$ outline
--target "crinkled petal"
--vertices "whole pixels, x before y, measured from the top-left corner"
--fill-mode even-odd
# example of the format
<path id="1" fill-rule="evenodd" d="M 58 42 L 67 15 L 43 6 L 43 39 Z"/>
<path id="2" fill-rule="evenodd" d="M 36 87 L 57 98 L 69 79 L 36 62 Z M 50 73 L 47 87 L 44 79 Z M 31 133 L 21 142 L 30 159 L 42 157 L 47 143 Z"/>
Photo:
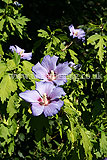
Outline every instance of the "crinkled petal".
<path id="1" fill-rule="evenodd" d="M 79 39 L 83 39 L 85 36 L 85 32 L 81 29 L 77 29 L 74 31 L 78 33 L 77 36 L 73 35 Z"/>
<path id="2" fill-rule="evenodd" d="M 18 53 L 22 52 L 23 54 L 25 51 L 26 50 L 22 49 L 16 45 L 15 44 L 16 50 L 16 52 Z"/>
<path id="3" fill-rule="evenodd" d="M 70 32 L 70 36 L 72 36 L 75 30 L 73 25 L 71 24 L 69 27 Z"/>
<path id="4" fill-rule="evenodd" d="M 74 69 L 81 70 L 82 65 L 80 64 L 77 65 L 76 66 L 75 64 Z"/>
<path id="5" fill-rule="evenodd" d="M 10 46 L 9 48 L 12 52 L 16 52 L 16 48 L 14 46 Z"/>
<path id="6" fill-rule="evenodd" d="M 13 3 L 13 4 L 19 7 L 22 5 L 16 1 Z"/>
<path id="7" fill-rule="evenodd" d="M 55 70 L 56 66 L 56 65 L 58 58 L 57 56 L 52 56 L 52 57 L 49 55 L 48 55 L 44 57 L 42 63 L 41 64 L 49 73 L 51 70 Z"/>
<path id="8" fill-rule="evenodd" d="M 44 106 L 43 106 L 38 103 L 32 103 L 31 110 L 32 110 L 32 114 L 35 116 L 38 116 L 42 114 L 44 109 Z"/>
<path id="9" fill-rule="evenodd" d="M 63 106 L 64 102 L 59 99 L 56 101 L 52 101 L 49 105 L 44 107 L 44 113 L 45 117 L 49 116 L 53 116 L 53 115 L 57 114 L 61 107 Z"/>
<path id="10" fill-rule="evenodd" d="M 58 75 L 67 75 L 71 73 L 72 71 L 72 70 L 68 65 L 68 63 L 64 63 L 62 64 L 58 64 L 58 65 L 55 70 L 55 73 Z"/>
<path id="11" fill-rule="evenodd" d="M 79 28 L 78 35 L 79 36 L 85 36 L 85 34 L 84 30 L 80 29 Z"/>
<path id="12" fill-rule="evenodd" d="M 19 95 L 20 97 L 26 101 L 31 103 L 36 102 L 38 102 L 38 100 L 40 97 L 39 93 L 35 90 L 30 90 L 32 91 L 28 90 L 24 91 L 26 92 L 21 92 Z"/>
<path id="13" fill-rule="evenodd" d="M 52 92 L 55 87 L 53 83 L 45 82 L 36 82 L 36 89 L 40 94 L 42 97 L 45 92 L 47 96 L 49 96 L 51 92 Z"/>
<path id="14" fill-rule="evenodd" d="M 22 53 L 21 55 L 21 59 L 24 59 L 31 60 L 32 56 L 32 52 L 28 53 Z"/>
<path id="15" fill-rule="evenodd" d="M 66 75 L 59 75 L 57 79 L 53 81 L 57 86 L 63 85 L 67 82 Z"/>
<path id="16" fill-rule="evenodd" d="M 38 62 L 37 64 L 32 67 L 32 71 L 33 71 L 36 78 L 42 79 L 46 81 L 47 79 L 47 75 L 48 73 L 46 69 Z"/>
<path id="17" fill-rule="evenodd" d="M 71 67 L 75 66 L 75 63 L 71 61 L 69 63 L 70 68 Z"/>
<path id="18" fill-rule="evenodd" d="M 64 88 L 59 87 L 55 87 L 57 88 L 54 88 L 52 92 L 51 92 L 49 96 L 51 99 L 52 100 L 56 99 L 57 98 L 61 98 L 61 96 L 65 96 L 66 94 L 63 89 Z"/>

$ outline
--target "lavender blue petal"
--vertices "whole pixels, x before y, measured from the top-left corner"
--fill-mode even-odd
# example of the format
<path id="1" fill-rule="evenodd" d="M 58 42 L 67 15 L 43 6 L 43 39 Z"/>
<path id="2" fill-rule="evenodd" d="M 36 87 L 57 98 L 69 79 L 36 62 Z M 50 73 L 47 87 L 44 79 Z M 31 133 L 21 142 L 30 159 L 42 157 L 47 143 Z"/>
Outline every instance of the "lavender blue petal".
<path id="1" fill-rule="evenodd" d="M 70 32 L 70 36 L 73 36 L 74 30 L 74 26 L 71 24 L 69 27 Z"/>
<path id="2" fill-rule="evenodd" d="M 48 73 L 46 69 L 38 62 L 37 64 L 32 67 L 32 71 L 33 71 L 36 78 L 42 79 L 46 81 L 47 81 L 47 77 L 46 77 Z"/>
<path id="3" fill-rule="evenodd" d="M 71 61 L 69 63 L 70 68 L 71 67 L 75 66 L 75 63 Z"/>
<path id="4" fill-rule="evenodd" d="M 53 81 L 57 86 L 63 85 L 67 82 L 66 75 L 58 75 L 58 78 L 57 79 Z"/>
<path id="5" fill-rule="evenodd" d="M 45 117 L 49 116 L 53 116 L 53 115 L 57 114 L 61 107 L 63 106 L 64 102 L 60 100 L 56 101 L 54 101 L 49 104 L 48 106 L 44 107 L 44 113 Z"/>
<path id="6" fill-rule="evenodd" d="M 74 69 L 76 69 L 80 71 L 82 66 L 81 64 L 78 64 L 74 66 Z"/>
<path id="7" fill-rule="evenodd" d="M 52 92 L 55 87 L 53 83 L 43 82 L 36 82 L 36 90 L 41 94 L 39 95 L 43 95 L 44 93 L 48 94 L 46 95 L 49 96 L 51 92 Z"/>
<path id="8" fill-rule="evenodd" d="M 15 1 L 14 2 L 13 4 L 17 6 L 18 7 L 22 6 L 21 5 L 19 2 Z"/>
<path id="9" fill-rule="evenodd" d="M 44 106 L 43 106 L 38 103 L 32 103 L 31 110 L 32 110 L 32 114 L 35 116 L 38 116 L 42 114 L 44 109 Z"/>
<path id="10" fill-rule="evenodd" d="M 16 52 L 16 48 L 14 46 L 10 46 L 9 48 L 12 52 Z"/>
<path id="11" fill-rule="evenodd" d="M 59 87 L 55 87 L 57 88 L 54 88 L 52 92 L 51 92 L 49 96 L 51 99 L 52 100 L 56 99 L 57 98 L 61 98 L 61 96 L 65 96 L 66 94 L 63 89 L 64 88 Z"/>
<path id="12" fill-rule="evenodd" d="M 15 44 L 16 49 L 16 53 L 22 53 L 20 52 L 24 53 L 25 51 L 26 50 L 22 49 L 16 45 Z"/>
<path id="13" fill-rule="evenodd" d="M 78 37 L 77 38 L 82 40 L 83 42 L 85 39 L 85 34 L 84 30 L 80 29 L 75 29 L 73 25 L 70 25 L 69 28 L 70 32 L 70 36 L 74 36 L 72 37 L 74 38 Z"/>
<path id="14" fill-rule="evenodd" d="M 21 59 L 25 59 L 30 60 L 32 59 L 32 52 L 28 53 L 22 53 L 21 55 Z"/>
<path id="15" fill-rule="evenodd" d="M 52 57 L 49 55 L 48 55 L 44 57 L 42 63 L 41 64 L 48 72 L 55 69 L 56 67 L 56 65 L 58 58 L 57 56 L 52 56 Z"/>
<path id="16" fill-rule="evenodd" d="M 62 64 L 58 64 L 58 65 L 55 70 L 55 73 L 58 75 L 67 75 L 71 73 L 72 71 L 72 70 L 68 65 L 68 63 L 64 63 Z"/>
<path id="17" fill-rule="evenodd" d="M 33 90 L 29 91 L 31 90 L 26 90 L 25 92 L 21 92 L 19 95 L 20 97 L 26 101 L 31 103 L 36 102 L 38 102 L 38 100 L 40 97 L 39 93 L 37 91 Z"/>

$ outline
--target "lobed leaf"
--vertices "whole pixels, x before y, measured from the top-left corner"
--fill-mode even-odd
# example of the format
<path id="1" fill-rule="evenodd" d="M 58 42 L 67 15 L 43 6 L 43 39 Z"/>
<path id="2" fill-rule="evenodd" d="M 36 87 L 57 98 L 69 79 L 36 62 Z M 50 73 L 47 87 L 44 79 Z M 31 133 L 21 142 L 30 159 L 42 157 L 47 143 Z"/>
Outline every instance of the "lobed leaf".
<path id="1" fill-rule="evenodd" d="M 73 59 L 75 64 L 79 63 L 78 62 L 78 60 L 76 56 L 77 54 L 72 50 L 70 49 L 68 50 L 70 54 L 72 59 Z"/>
<path id="2" fill-rule="evenodd" d="M 7 68 L 5 63 L 1 61 L 0 62 L 0 78 L 4 76 L 6 69 Z"/>
<path id="3" fill-rule="evenodd" d="M 1 19 L 0 24 L 0 31 L 4 30 L 3 29 L 3 27 L 5 20 L 6 19 Z"/>
<path id="4" fill-rule="evenodd" d="M 9 113 L 10 119 L 16 112 L 17 114 L 17 110 L 16 106 L 18 99 L 18 97 L 16 93 L 12 96 L 11 96 L 8 102 L 7 107 L 7 113 Z"/>
<path id="5" fill-rule="evenodd" d="M 101 35 L 97 34 L 90 36 L 87 40 L 87 44 L 92 43 L 97 40 L 100 39 Z"/>
<path id="6" fill-rule="evenodd" d="M 91 152 L 92 148 L 92 145 L 85 131 L 81 126 L 80 128 L 80 132 L 82 137 L 81 141 L 83 145 L 85 152 L 85 154 L 88 160 L 92 160 L 92 156 Z"/>
<path id="7" fill-rule="evenodd" d="M 39 32 L 38 36 L 41 37 L 48 38 L 49 37 L 48 32 L 44 31 L 46 30 L 41 29 L 37 31 Z"/>
<path id="8" fill-rule="evenodd" d="M 9 132 L 8 128 L 2 124 L 0 126 L 0 137 L 4 138 L 5 142 L 8 140 L 8 136 L 10 135 Z"/>
<path id="9" fill-rule="evenodd" d="M 27 61 L 23 61 L 22 63 L 23 65 L 22 70 L 23 68 L 23 72 L 26 76 L 26 78 L 28 78 L 32 81 L 34 81 L 35 78 L 33 73 L 32 70 L 33 64 Z"/>
<path id="10" fill-rule="evenodd" d="M 15 92 L 17 90 L 17 86 L 15 81 L 8 75 L 8 74 L 4 76 L 0 84 L 0 97 L 3 104 L 7 97 L 8 99 L 9 97 L 11 93 L 11 92 Z"/>

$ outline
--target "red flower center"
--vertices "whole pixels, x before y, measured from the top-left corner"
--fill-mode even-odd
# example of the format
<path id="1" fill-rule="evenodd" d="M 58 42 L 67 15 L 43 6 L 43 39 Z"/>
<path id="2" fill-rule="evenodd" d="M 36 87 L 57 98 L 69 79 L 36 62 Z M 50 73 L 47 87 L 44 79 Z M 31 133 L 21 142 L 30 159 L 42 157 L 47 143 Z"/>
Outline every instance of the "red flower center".
<path id="1" fill-rule="evenodd" d="M 48 73 L 47 77 L 49 81 L 52 81 L 56 79 L 56 75 L 54 71 L 52 70 Z"/>
<path id="2" fill-rule="evenodd" d="M 48 97 L 47 96 L 45 92 L 42 97 L 38 99 L 40 105 L 43 105 L 47 106 L 50 102 L 50 98 Z"/>
<path id="3" fill-rule="evenodd" d="M 78 32 L 75 32 L 74 35 L 77 36 L 78 34 Z"/>

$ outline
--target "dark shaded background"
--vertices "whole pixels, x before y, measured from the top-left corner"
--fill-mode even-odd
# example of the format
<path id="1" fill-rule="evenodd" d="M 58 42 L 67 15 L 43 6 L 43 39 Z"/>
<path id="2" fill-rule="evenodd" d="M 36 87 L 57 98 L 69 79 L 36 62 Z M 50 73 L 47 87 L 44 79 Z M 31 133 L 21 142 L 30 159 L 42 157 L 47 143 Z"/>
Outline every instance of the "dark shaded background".
<path id="1" fill-rule="evenodd" d="M 106 12 L 107 12 L 105 9 L 107 5 L 107 1 L 105 0 L 93 0 L 95 1 L 87 0 L 29 0 L 31 1 L 25 0 L 19 0 L 19 3 L 23 4 L 22 15 L 24 15 L 32 21 L 28 22 L 27 29 L 27 33 L 31 39 L 30 41 L 27 37 L 23 37 L 23 40 L 15 36 L 11 37 L 9 43 L 7 44 L 12 45 L 18 44 L 21 48 L 25 48 L 26 52 L 30 52 L 34 46 L 34 44 L 38 39 L 37 34 L 37 30 L 40 29 L 46 29 L 49 25 L 52 30 L 57 28 L 61 28 L 67 32 L 69 33 L 68 26 L 72 24 L 76 27 L 75 28 L 79 25 L 84 25 L 89 23 L 90 22 L 94 23 L 95 24 L 100 24 L 100 18 L 105 16 Z"/>
<path id="2" fill-rule="evenodd" d="M 28 29 L 30 36 L 34 38 L 36 33 L 37 29 L 43 28 L 45 29 L 47 25 L 52 26 L 50 27 L 55 28 L 59 27 L 62 28 L 71 24 L 71 23 L 75 25 L 76 26 L 83 24 L 86 24 L 91 21 L 95 22 L 98 21 L 99 18 L 104 16 L 104 10 L 107 5 L 107 1 L 105 0 L 96 0 L 92 1 L 88 0 L 39 0 L 41 1 L 33 0 L 29 1 L 24 0 L 19 2 L 22 3 L 23 3 L 24 7 L 23 10 L 23 14 L 27 16 L 27 17 L 31 19 L 31 22 L 29 22 L 28 27 Z"/>

